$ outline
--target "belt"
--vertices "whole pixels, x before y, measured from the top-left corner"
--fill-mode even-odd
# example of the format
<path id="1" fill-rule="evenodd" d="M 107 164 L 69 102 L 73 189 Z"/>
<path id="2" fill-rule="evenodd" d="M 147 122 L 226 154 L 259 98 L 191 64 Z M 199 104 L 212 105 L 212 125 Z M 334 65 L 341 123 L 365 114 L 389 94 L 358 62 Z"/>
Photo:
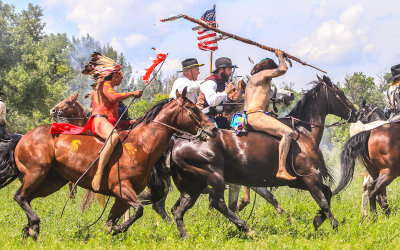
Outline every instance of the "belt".
<path id="1" fill-rule="evenodd" d="M 260 113 L 265 113 L 265 111 L 261 109 L 254 109 L 250 110 L 243 112 L 247 115 L 253 113 L 262 112 Z"/>
<path id="2" fill-rule="evenodd" d="M 108 116 L 103 114 L 95 114 L 97 115 L 93 115 L 93 119 L 98 117 L 102 117 L 108 119 Z"/>

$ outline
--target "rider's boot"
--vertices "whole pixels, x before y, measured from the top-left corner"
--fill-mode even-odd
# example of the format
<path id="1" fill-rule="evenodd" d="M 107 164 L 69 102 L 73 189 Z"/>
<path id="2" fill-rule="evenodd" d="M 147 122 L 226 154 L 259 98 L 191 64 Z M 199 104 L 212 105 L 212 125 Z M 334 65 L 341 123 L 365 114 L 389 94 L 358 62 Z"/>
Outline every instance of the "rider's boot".
<path id="1" fill-rule="evenodd" d="M 103 175 L 104 168 L 105 168 L 109 160 L 114 149 L 118 142 L 118 135 L 115 131 L 113 134 L 107 142 L 106 145 L 103 150 L 100 154 L 98 168 L 94 177 L 92 181 L 92 187 L 94 191 L 99 191 L 100 189 L 101 182 Z"/>
<path id="2" fill-rule="evenodd" d="M 289 132 L 291 133 L 286 133 L 282 138 L 279 144 L 279 166 L 278 171 L 276 175 L 277 178 L 292 181 L 292 180 L 296 180 L 297 178 L 289 174 L 286 170 L 286 163 L 287 155 L 289 151 L 292 138 L 293 134 L 293 132 Z"/>

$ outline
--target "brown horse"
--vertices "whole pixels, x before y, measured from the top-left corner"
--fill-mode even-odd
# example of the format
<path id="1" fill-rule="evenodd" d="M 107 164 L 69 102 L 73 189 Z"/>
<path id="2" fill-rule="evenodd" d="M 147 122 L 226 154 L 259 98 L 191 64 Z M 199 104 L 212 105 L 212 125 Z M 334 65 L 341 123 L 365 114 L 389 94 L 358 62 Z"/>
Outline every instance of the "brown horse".
<path id="1" fill-rule="evenodd" d="M 215 208 L 236 225 L 238 229 L 247 233 L 251 232 L 246 223 L 230 210 L 226 205 L 224 199 L 225 182 L 255 187 L 278 186 L 287 186 L 304 190 L 308 190 L 321 209 L 314 219 L 314 225 L 317 229 L 328 216 L 334 229 L 339 225 L 330 209 L 331 189 L 323 183 L 323 177 L 331 177 L 322 157 L 318 152 L 320 142 L 323 134 L 325 118 L 327 114 L 333 114 L 349 121 L 355 120 L 356 109 L 345 96 L 342 90 L 332 83 L 328 77 L 324 76 L 323 80 L 315 82 L 316 86 L 305 94 L 303 98 L 283 121 L 290 126 L 293 122 L 297 132 L 288 156 L 288 170 L 290 174 L 298 177 L 294 182 L 275 178 L 278 168 L 278 138 L 256 132 L 250 132 L 246 135 L 236 136 L 233 131 L 223 130 L 218 130 L 217 136 L 205 142 L 180 139 L 177 140 L 172 150 L 171 174 L 177 187 L 181 192 L 181 196 L 171 210 L 175 218 L 181 237 L 188 237 L 183 219 L 184 213 L 194 205 L 202 190 L 207 186 L 211 187 L 209 194 L 210 205 Z"/>
<path id="2" fill-rule="evenodd" d="M 348 185 L 352 179 L 354 173 L 355 161 L 357 157 L 361 157 L 362 161 L 373 180 L 373 182 L 368 183 L 367 187 L 370 205 L 370 211 L 375 214 L 377 201 L 386 214 L 389 215 L 390 211 L 387 201 L 386 188 L 394 179 L 400 175 L 400 134 L 399 136 L 400 127 L 400 123 L 389 123 L 373 129 L 360 132 L 350 138 L 343 147 L 341 155 L 341 179 L 337 187 L 333 192 L 334 195 L 338 193 Z"/>
<path id="3" fill-rule="evenodd" d="M 114 234 L 126 231 L 143 213 L 143 207 L 137 196 L 145 187 L 150 174 L 154 165 L 166 148 L 173 133 L 177 130 L 192 134 L 204 136 L 203 132 L 211 136 L 215 136 L 215 126 L 186 97 L 186 88 L 180 96 L 178 92 L 175 100 L 165 100 L 158 103 L 143 116 L 137 120 L 130 130 L 119 132 L 120 140 L 110 159 L 105 171 L 105 175 L 99 193 L 116 197 L 115 202 L 111 209 L 106 225 L 111 229 Z M 50 125 L 42 125 L 30 131 L 22 137 L 15 149 L 15 160 L 19 171 L 24 177 L 23 183 L 13 197 L 25 212 L 28 218 L 28 224 L 23 231 L 25 235 L 36 238 L 39 233 L 39 227 L 40 219 L 30 205 L 31 201 L 38 197 L 45 197 L 57 191 L 69 181 L 75 182 L 82 176 L 78 186 L 88 189 L 92 189 L 91 182 L 96 170 L 97 164 L 84 175 L 90 163 L 95 162 L 99 151 L 104 142 L 97 137 L 85 135 L 50 135 Z M 121 216 L 129 207 L 133 207 L 135 213 L 125 222 L 117 226 L 116 223 Z"/>
<path id="4" fill-rule="evenodd" d="M 158 174 L 169 170 L 162 164 L 156 164 L 150 176 L 147 187 L 154 190 L 152 193 L 143 192 L 139 195 L 139 199 L 144 205 L 151 204 L 153 208 L 164 220 L 169 221 L 171 220 L 166 211 L 165 210 L 165 201 L 170 185 L 170 177 L 162 178 L 165 176 Z M 77 99 L 79 93 L 77 93 L 70 96 L 56 105 L 51 109 L 50 114 L 55 121 L 67 123 L 78 126 L 84 126 L 88 120 L 85 110 Z M 84 212 L 96 198 L 103 206 L 105 203 L 105 196 L 98 194 L 96 195 L 91 191 L 87 189 L 81 203 L 81 212 Z M 69 188 L 72 198 L 75 191 L 72 192 L 73 183 L 68 181 Z M 129 219 L 129 211 L 125 214 L 124 218 Z M 119 115 L 120 117 L 120 109 L 118 109 Z M 160 187 L 164 186 L 164 188 Z"/>

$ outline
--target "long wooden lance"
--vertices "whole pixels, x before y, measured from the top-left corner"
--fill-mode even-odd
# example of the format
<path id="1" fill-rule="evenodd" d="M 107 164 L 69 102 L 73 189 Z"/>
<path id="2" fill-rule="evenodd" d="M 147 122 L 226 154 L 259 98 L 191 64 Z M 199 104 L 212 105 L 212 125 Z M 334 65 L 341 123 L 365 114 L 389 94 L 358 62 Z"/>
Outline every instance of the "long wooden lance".
<path id="1" fill-rule="evenodd" d="M 256 46 L 262 49 L 267 50 L 271 52 L 275 52 L 276 49 L 259 43 L 253 41 L 233 34 L 228 33 L 210 25 L 209 25 L 198 19 L 193 18 L 183 14 L 182 14 L 180 15 L 179 15 L 164 19 L 160 20 L 162 22 L 173 21 L 182 18 L 202 26 L 206 28 L 214 31 L 220 34 L 248 44 Z M 311 67 L 322 72 L 326 74 L 327 72 L 315 66 L 309 64 L 296 57 L 285 52 L 283 52 L 284 57 L 288 58 L 301 64 L 307 66 Z"/>

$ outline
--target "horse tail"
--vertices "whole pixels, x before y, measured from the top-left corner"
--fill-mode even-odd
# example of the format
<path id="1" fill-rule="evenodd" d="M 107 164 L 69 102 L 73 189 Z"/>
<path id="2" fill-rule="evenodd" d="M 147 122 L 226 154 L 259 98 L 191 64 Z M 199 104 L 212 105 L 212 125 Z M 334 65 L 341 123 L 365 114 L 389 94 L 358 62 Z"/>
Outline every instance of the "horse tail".
<path id="1" fill-rule="evenodd" d="M 342 149 L 341 158 L 341 178 L 339 184 L 333 192 L 333 196 L 337 194 L 346 187 L 347 187 L 353 177 L 355 164 L 355 161 L 358 156 L 369 157 L 368 150 L 368 142 L 370 135 L 370 131 L 363 131 L 358 133 L 350 138 L 345 144 Z"/>
<path id="2" fill-rule="evenodd" d="M 167 196 L 168 193 L 171 186 L 170 174 L 169 167 L 170 154 L 174 145 L 174 140 L 172 139 L 169 144 L 167 148 L 163 154 L 158 160 L 155 165 L 152 171 L 148 180 L 148 184 L 149 192 L 142 192 L 139 196 L 139 200 L 145 205 L 154 203 Z"/>
<path id="3" fill-rule="evenodd" d="M 18 142 L 22 137 L 22 135 L 13 134 L 11 137 L 12 139 L 8 142 L 4 141 L 0 143 L 0 189 L 1 189 L 8 185 L 12 182 L 18 177 L 20 173 L 16 165 L 14 156 L 15 150 L 15 148 Z"/>

